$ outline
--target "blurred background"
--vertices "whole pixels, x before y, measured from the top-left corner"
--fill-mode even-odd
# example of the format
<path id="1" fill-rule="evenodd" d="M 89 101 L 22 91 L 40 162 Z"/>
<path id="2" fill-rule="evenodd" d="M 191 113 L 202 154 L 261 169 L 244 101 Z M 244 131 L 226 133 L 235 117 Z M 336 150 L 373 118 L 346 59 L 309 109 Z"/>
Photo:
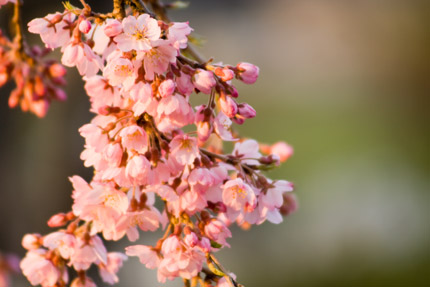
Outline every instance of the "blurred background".
<path id="1" fill-rule="evenodd" d="M 236 273 L 239 282 L 247 287 L 364 286 L 430 286 L 430 149 L 429 120 L 430 64 L 429 1 L 368 0 L 354 1 L 318 0 L 229 0 L 191 0 L 189 9 L 173 12 L 172 17 L 178 21 L 187 21 L 206 40 L 201 50 L 206 57 L 232 64 L 245 60 L 260 66 L 260 78 L 254 86 L 238 85 L 241 100 L 250 103 L 257 111 L 257 117 L 238 128 L 243 135 L 268 143 L 284 140 L 294 146 L 295 155 L 269 176 L 276 179 L 286 179 L 295 183 L 301 209 L 279 225 L 266 223 L 246 231 L 236 228 L 230 241 L 232 248 L 221 251 L 219 257 L 226 267 Z M 51 232 L 45 223 L 52 214 L 70 209 L 72 189 L 67 177 L 76 174 L 90 180 L 92 170 L 84 168 L 79 158 L 84 142 L 77 132 L 78 128 L 90 120 L 89 105 L 77 72 L 73 68 L 69 72 L 68 99 L 67 103 L 54 103 L 46 118 L 40 120 L 32 115 L 8 109 L 7 100 L 11 85 L 0 89 L 0 133 L 0 250 L 25 255 L 20 243 L 22 235 L 29 232 Z M 120 273 L 122 287 L 163 286 L 156 282 L 156 272 L 145 269 L 135 258 L 131 258 Z M 25 22 L 62 9 L 61 2 L 27 0 L 24 12 Z M 104 12 L 111 10 L 109 1 L 89 1 L 94 9 Z M 11 11 L 6 7 L 0 11 L 0 25 L 5 28 Z M 139 244 L 154 243 L 156 235 L 142 234 Z M 19 276 L 14 278 L 13 287 L 29 286 L 27 281 Z M 127 242 L 110 245 L 112 249 L 121 251 Z M 182 286 L 179 281 L 164 286 Z M 29 40 L 40 41 L 36 36 L 29 35 Z"/>

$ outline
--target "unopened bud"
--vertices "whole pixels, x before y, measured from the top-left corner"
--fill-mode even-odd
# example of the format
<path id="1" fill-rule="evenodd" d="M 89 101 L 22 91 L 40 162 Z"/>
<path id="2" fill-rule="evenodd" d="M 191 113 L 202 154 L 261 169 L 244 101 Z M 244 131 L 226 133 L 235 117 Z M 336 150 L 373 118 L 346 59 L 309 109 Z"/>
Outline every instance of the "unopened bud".
<path id="1" fill-rule="evenodd" d="M 104 28 L 104 32 L 106 36 L 110 37 L 114 37 L 122 32 L 122 25 L 118 20 L 114 19 L 108 19 L 107 22 L 106 26 Z"/>
<path id="2" fill-rule="evenodd" d="M 41 244 L 40 243 L 41 235 L 39 234 L 27 234 L 23 237 L 22 241 L 22 245 L 25 249 L 30 250 L 36 249 L 40 248 Z"/>
<path id="3" fill-rule="evenodd" d="M 48 221 L 47 223 L 50 228 L 60 227 L 66 224 L 68 220 L 67 219 L 67 215 L 63 213 L 60 213 L 53 215 Z"/>
<path id="4" fill-rule="evenodd" d="M 236 103 L 230 96 L 226 95 L 222 96 L 224 97 L 221 96 L 219 100 L 220 106 L 223 113 L 230 118 L 232 118 L 237 114 L 238 108 Z"/>
<path id="5" fill-rule="evenodd" d="M 237 77 L 245 83 L 247 84 L 251 84 L 255 83 L 259 75 L 259 69 L 258 67 L 254 65 L 249 63 L 244 62 L 238 64 L 237 67 L 238 72 L 237 73 Z"/>
<path id="6" fill-rule="evenodd" d="M 238 105 L 238 114 L 243 117 L 247 119 L 253 118 L 256 116 L 256 112 L 249 104 L 245 103 L 242 103 Z"/>
<path id="7" fill-rule="evenodd" d="M 82 20 L 79 25 L 79 29 L 82 33 L 86 34 L 90 31 L 92 26 L 90 21 L 86 20 Z"/>

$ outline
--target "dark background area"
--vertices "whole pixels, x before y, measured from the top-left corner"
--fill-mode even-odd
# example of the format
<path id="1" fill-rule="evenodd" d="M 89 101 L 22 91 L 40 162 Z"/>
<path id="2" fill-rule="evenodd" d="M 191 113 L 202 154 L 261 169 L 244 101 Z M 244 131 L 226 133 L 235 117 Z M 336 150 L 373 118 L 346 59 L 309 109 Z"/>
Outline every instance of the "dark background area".
<path id="1" fill-rule="evenodd" d="M 248 287 L 319 286 L 428 286 L 430 265 L 429 192 L 429 86 L 430 68 L 429 1 L 363 0 L 359 1 L 313 0 L 227 1 L 193 0 L 188 9 L 171 13 L 175 20 L 188 22 L 205 41 L 201 53 L 223 63 L 252 62 L 261 67 L 261 77 L 254 86 L 238 84 L 240 99 L 252 105 L 257 111 L 257 117 L 239 128 L 243 135 L 268 143 L 283 139 L 295 147 L 295 155 L 279 169 L 271 174 L 273 178 L 290 180 L 295 183 L 301 209 L 278 226 L 267 223 L 245 232 L 235 227 L 230 243 L 233 248 L 220 251 L 219 256 L 225 266 L 237 274 L 239 282 Z M 93 171 L 85 168 L 79 158 L 84 142 L 76 130 L 91 119 L 88 101 L 78 74 L 73 68 L 68 73 L 67 102 L 53 104 L 46 118 L 42 119 L 6 107 L 11 85 L 0 89 L 0 237 L 0 250 L 25 255 L 20 243 L 22 235 L 31 232 L 49 233 L 46 221 L 53 213 L 70 210 L 72 189 L 67 177 L 78 174 L 89 180 Z M 120 273 L 120 286 L 162 286 L 156 280 L 156 272 L 147 269 L 132 257 Z M 25 22 L 62 9 L 60 1 L 27 1 L 24 7 Z M 110 11 L 109 1 L 88 1 L 95 11 Z M 11 10 L 5 7 L 0 10 L 0 27 L 6 27 Z M 144 233 L 138 243 L 147 244 L 155 241 L 155 235 Z M 29 286 L 23 278 L 16 277 L 13 286 Z M 112 250 L 122 251 L 127 242 L 110 245 Z M 30 41 L 39 42 L 38 35 L 27 35 Z M 165 286 L 182 286 L 179 281 Z"/>

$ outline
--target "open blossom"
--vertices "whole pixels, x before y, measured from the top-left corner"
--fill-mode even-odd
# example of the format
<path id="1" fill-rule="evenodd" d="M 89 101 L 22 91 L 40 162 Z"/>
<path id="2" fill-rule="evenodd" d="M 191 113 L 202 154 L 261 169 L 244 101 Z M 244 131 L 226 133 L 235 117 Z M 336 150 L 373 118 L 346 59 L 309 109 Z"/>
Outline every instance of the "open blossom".
<path id="1" fill-rule="evenodd" d="M 160 37 L 161 30 L 156 20 L 152 18 L 147 14 L 143 14 L 136 18 L 131 15 L 125 18 L 122 22 L 123 33 L 116 36 L 114 39 L 117 42 L 118 48 L 125 52 L 133 50 L 142 51 L 149 51 L 152 46 L 154 41 L 158 40 Z"/>
<path id="2" fill-rule="evenodd" d="M 236 179 L 230 180 L 225 183 L 223 187 L 223 191 L 222 195 L 223 201 L 226 205 L 234 210 L 238 211 L 244 209 L 248 211 L 252 211 L 256 205 L 256 197 L 254 192 L 252 188 L 248 184 L 244 183 L 240 177 Z"/>
<path id="3" fill-rule="evenodd" d="M 195 138 L 184 135 L 177 135 L 172 141 L 170 145 L 171 150 L 171 154 L 175 159 L 179 163 L 183 165 L 192 164 L 195 158 L 199 157 L 199 151 L 197 145 L 197 141 Z"/>
<path id="4" fill-rule="evenodd" d="M 58 12 L 54 14 L 49 14 L 43 18 L 37 18 L 33 20 L 28 23 L 28 29 L 30 33 L 40 34 L 42 40 L 48 48 L 55 49 L 53 48 L 61 47 L 67 43 L 70 39 L 70 31 L 66 31 L 75 19 L 75 15 L 72 13 L 62 14 Z"/>
<path id="5" fill-rule="evenodd" d="M 34 250 L 30 250 L 20 264 L 20 267 L 24 274 L 29 280 L 32 285 L 39 285 L 39 284 L 43 287 L 48 287 L 52 286 L 60 279 L 62 275 L 58 268 L 57 269 L 51 260 L 45 259 L 46 251 L 42 249 L 38 249 Z"/>
<path id="6" fill-rule="evenodd" d="M 76 66 L 80 74 L 89 77 L 94 76 L 102 67 L 102 62 L 99 56 L 95 54 L 91 48 L 85 43 L 80 43 L 76 44 L 72 42 L 65 47 L 64 52 L 62 59 L 62 63 L 66 66 L 71 67 Z"/>
<path id="7" fill-rule="evenodd" d="M 107 254 L 107 263 L 105 264 L 101 263 L 99 266 L 99 273 L 104 282 L 111 284 L 113 284 L 118 283 L 119 279 L 117 275 L 117 274 L 119 270 L 122 266 L 124 261 L 126 261 L 128 257 L 125 255 L 121 253 L 117 252 L 112 252 Z"/>

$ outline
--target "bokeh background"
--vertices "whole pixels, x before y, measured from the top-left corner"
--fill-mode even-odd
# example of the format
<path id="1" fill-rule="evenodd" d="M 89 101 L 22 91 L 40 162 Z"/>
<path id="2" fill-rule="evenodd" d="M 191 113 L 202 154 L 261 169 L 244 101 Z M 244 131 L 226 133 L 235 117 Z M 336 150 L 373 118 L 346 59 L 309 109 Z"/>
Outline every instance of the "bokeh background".
<path id="1" fill-rule="evenodd" d="M 204 55 L 233 65 L 242 60 L 254 63 L 261 67 L 261 76 L 254 86 L 239 85 L 240 100 L 250 103 L 257 111 L 257 117 L 239 128 L 242 134 L 269 143 L 284 139 L 295 147 L 295 155 L 270 176 L 294 181 L 301 207 L 299 212 L 289 217 L 280 225 L 264 224 L 245 231 L 236 228 L 230 241 L 232 248 L 220 252 L 219 256 L 225 266 L 236 273 L 239 281 L 248 287 L 355 286 L 430 286 L 430 280 L 430 156 L 429 115 L 430 49 L 429 24 L 430 6 L 428 1 L 364 0 L 359 1 L 313 0 L 215 0 L 191 0 L 188 9 L 171 13 L 176 21 L 188 21 L 205 42 L 201 50 Z M 10 85 L 0 89 L 0 250 L 24 255 L 19 239 L 27 232 L 51 232 L 44 223 L 53 213 L 70 210 L 72 189 L 67 177 L 78 173 L 89 180 L 93 171 L 84 168 L 79 158 L 84 142 L 76 130 L 90 120 L 89 105 L 76 71 L 69 70 L 68 102 L 54 104 L 45 119 L 6 108 Z M 156 280 L 156 273 L 145 269 L 132 257 L 120 273 L 122 287 L 162 286 Z M 62 8 L 60 1 L 26 0 L 25 22 Z M 110 1 L 89 1 L 93 8 L 103 11 L 111 10 Z M 5 8 L 0 11 L 0 25 L 6 28 L 11 11 Z M 139 243 L 153 243 L 156 236 L 143 233 Z M 13 287 L 30 285 L 20 276 L 14 278 Z M 110 245 L 113 249 L 122 250 L 126 242 Z M 36 36 L 28 35 L 30 41 L 39 41 Z M 165 286 L 181 286 L 180 281 Z"/>

